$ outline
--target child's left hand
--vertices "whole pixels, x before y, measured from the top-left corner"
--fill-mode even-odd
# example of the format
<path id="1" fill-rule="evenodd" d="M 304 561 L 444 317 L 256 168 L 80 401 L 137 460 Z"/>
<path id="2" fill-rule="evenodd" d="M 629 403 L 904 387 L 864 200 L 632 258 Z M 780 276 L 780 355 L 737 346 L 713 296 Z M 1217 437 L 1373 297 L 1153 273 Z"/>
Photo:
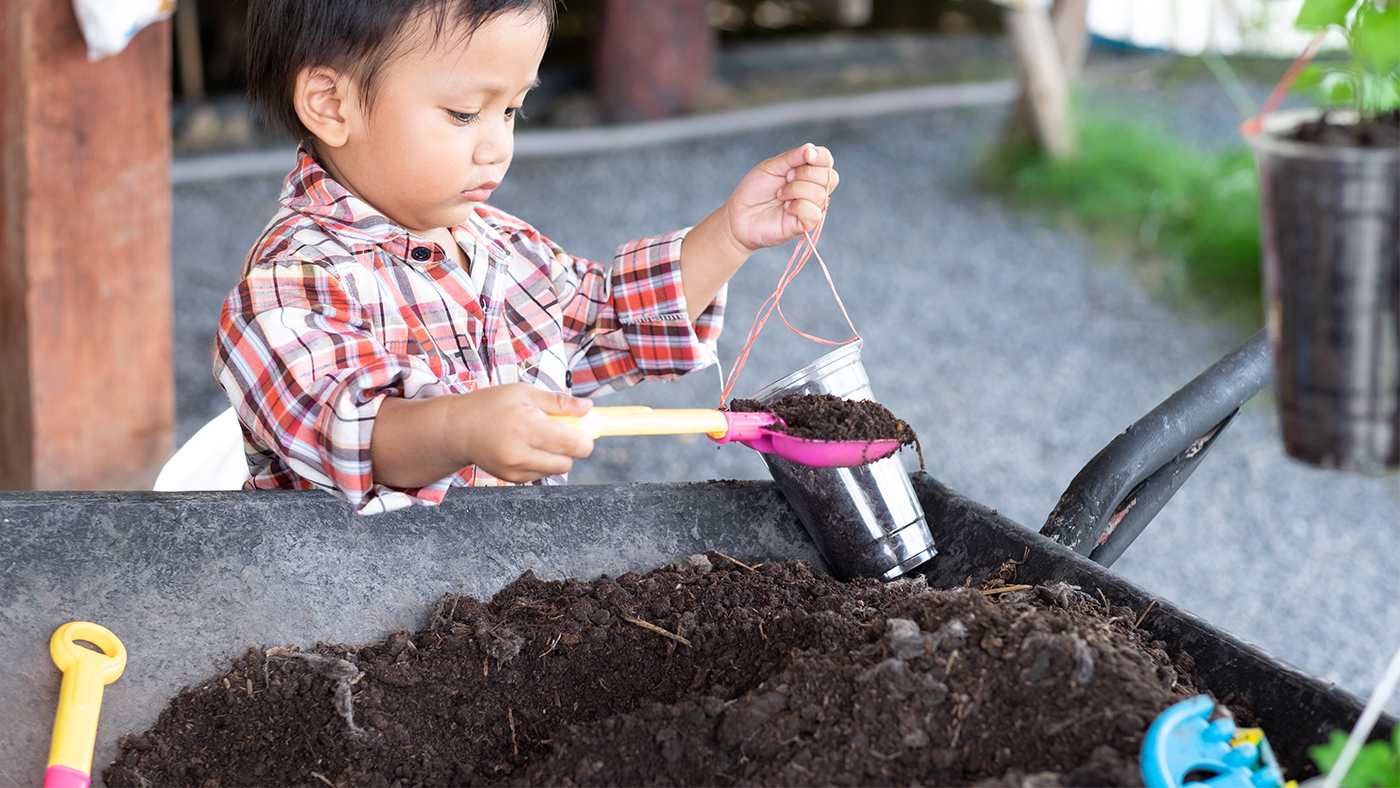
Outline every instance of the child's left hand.
<path id="1" fill-rule="evenodd" d="M 809 143 L 760 163 L 741 180 L 726 206 L 730 233 L 733 241 L 749 252 L 781 244 L 817 227 L 824 216 L 829 196 L 840 180 L 834 166 L 834 158 L 827 148 Z"/>

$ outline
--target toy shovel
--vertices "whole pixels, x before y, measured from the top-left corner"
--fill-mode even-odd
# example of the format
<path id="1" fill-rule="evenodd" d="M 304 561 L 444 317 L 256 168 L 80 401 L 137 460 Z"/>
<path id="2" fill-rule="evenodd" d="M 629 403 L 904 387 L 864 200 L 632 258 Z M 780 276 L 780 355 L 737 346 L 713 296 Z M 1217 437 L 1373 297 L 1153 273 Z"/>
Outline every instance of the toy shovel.
<path id="1" fill-rule="evenodd" d="M 593 438 L 609 435 L 644 435 L 705 433 L 716 443 L 739 442 L 762 453 L 775 455 L 794 463 L 815 467 L 851 467 L 865 465 L 893 454 L 901 445 L 899 440 L 871 440 L 829 441 L 799 438 L 770 427 L 783 423 L 774 414 L 758 412 L 734 412 L 706 409 L 654 409 L 642 406 L 619 406 L 615 407 L 595 407 L 583 417 L 553 416 Z"/>
<path id="2" fill-rule="evenodd" d="M 50 655 L 63 674 L 48 763 L 43 784 L 45 788 L 88 788 L 99 713 L 104 687 L 121 676 L 126 663 L 126 651 L 120 640 L 106 628 L 90 622 L 71 622 L 57 629 L 50 640 Z M 93 651 L 79 643 L 91 643 L 102 651 Z"/>

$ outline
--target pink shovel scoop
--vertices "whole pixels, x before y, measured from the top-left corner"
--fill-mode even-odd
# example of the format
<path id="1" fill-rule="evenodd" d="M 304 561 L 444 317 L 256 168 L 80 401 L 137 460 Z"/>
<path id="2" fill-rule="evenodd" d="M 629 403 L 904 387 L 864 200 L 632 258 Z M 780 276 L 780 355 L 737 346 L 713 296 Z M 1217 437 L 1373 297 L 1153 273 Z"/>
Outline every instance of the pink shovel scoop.
<path id="1" fill-rule="evenodd" d="M 739 442 L 762 453 L 775 455 L 794 463 L 815 467 L 853 467 L 867 464 L 894 454 L 902 445 L 898 439 L 875 440 L 826 441 L 795 437 L 772 427 L 783 424 L 775 414 L 760 412 L 734 412 L 704 409 L 653 409 L 641 406 L 595 407 L 583 417 L 553 416 L 590 436 L 704 433 L 717 443 Z"/>

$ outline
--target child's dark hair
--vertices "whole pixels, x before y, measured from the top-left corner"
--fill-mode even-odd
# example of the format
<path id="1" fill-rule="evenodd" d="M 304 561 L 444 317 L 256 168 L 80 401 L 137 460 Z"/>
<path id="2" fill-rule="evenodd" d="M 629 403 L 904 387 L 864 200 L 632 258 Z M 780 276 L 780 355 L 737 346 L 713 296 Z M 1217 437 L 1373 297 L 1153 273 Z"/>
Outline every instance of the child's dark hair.
<path id="1" fill-rule="evenodd" d="M 377 76 L 395 52 L 396 45 L 409 24 L 421 17 L 436 22 L 435 36 L 449 27 L 469 34 L 495 16 L 509 12 L 540 13 L 552 29 L 556 14 L 555 0 L 251 0 L 247 18 L 247 77 L 250 102 L 268 125 L 288 131 L 300 140 L 311 135 L 297 115 L 292 100 L 297 79 L 302 69 L 325 66 L 347 74 L 357 82 L 363 106 L 371 105 Z"/>

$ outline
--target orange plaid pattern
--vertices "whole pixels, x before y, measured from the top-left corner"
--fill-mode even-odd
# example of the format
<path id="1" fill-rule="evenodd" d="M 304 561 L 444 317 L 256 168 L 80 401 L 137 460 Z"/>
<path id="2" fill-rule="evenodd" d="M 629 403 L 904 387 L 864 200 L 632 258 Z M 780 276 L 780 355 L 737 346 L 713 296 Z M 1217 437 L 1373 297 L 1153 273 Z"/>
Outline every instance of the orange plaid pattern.
<path id="1" fill-rule="evenodd" d="M 361 514 L 441 502 L 449 487 L 504 484 L 472 466 L 423 489 L 397 490 L 373 483 L 369 444 L 378 407 L 386 395 L 413 398 L 468 392 L 484 386 L 516 382 L 587 396 L 623 388 L 644 379 L 673 377 L 709 365 L 722 324 L 724 291 L 693 326 L 687 318 L 678 263 L 685 230 L 623 244 L 607 265 L 570 256 L 524 221 L 483 204 L 452 234 L 473 266 L 487 266 L 475 279 L 433 242 L 413 236 L 335 183 L 304 148 L 281 193 L 281 208 L 249 253 L 240 281 L 224 303 L 214 354 L 214 372 L 240 417 L 251 474 L 249 488 L 326 489 L 348 500 Z M 535 484 L 562 484 L 559 476 Z"/>

